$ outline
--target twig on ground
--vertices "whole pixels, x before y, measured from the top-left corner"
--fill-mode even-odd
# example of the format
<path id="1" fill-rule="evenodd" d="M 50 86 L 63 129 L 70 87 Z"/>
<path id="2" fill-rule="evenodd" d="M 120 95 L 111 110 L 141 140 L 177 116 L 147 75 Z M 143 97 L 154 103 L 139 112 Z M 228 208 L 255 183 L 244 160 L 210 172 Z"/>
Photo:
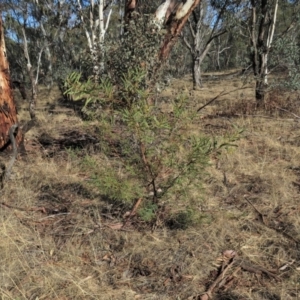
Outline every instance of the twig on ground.
<path id="1" fill-rule="evenodd" d="M 283 231 L 278 230 L 278 229 L 268 225 L 265 221 L 264 215 L 251 203 L 251 201 L 244 196 L 244 198 L 252 207 L 256 212 L 258 216 L 258 221 L 263 225 L 279 234 L 280 234 L 286 238 L 292 241 L 298 245 L 300 244 L 300 241 L 294 238 L 294 237 L 287 233 Z"/>
<path id="2" fill-rule="evenodd" d="M 299 116 L 294 113 L 282 108 L 275 106 L 276 109 L 277 107 L 277 109 L 288 113 L 294 116 L 295 118 L 300 119 L 300 116 Z"/>
<path id="3" fill-rule="evenodd" d="M 263 273 L 267 275 L 271 278 L 273 278 L 277 281 L 278 281 L 282 280 L 274 273 L 270 271 L 265 268 L 251 263 L 244 260 L 237 260 L 236 263 L 237 265 L 238 263 L 242 270 L 250 272 L 250 273 L 263 274 Z"/>
<path id="4" fill-rule="evenodd" d="M 245 89 L 250 88 L 249 86 L 245 86 L 245 87 L 238 88 L 233 90 L 231 90 L 227 92 L 224 91 L 224 90 L 215 97 L 210 100 L 205 104 L 201 106 L 201 107 L 196 110 L 196 112 L 198 112 L 205 108 L 205 107 L 209 105 L 219 98 L 219 97 L 227 95 L 232 93 L 236 91 Z"/>
<path id="5" fill-rule="evenodd" d="M 222 264 L 221 268 L 221 272 L 212 284 L 204 294 L 200 296 L 200 300 L 207 300 L 212 298 L 212 294 L 215 289 L 219 283 L 224 282 L 225 275 L 229 269 L 233 266 L 235 260 L 236 252 L 234 251 L 230 251 L 230 253 L 227 249 L 227 251 L 224 251 L 223 254 L 224 256 L 228 256 L 228 252 L 230 256 L 231 257 L 226 257 L 230 259 L 226 261 Z"/>
<path id="6" fill-rule="evenodd" d="M 0 206 L 1 205 L 8 208 L 12 209 L 16 209 L 16 210 L 28 212 L 31 211 L 39 211 L 46 214 L 47 212 L 45 208 L 46 207 L 40 207 L 26 208 L 28 209 L 16 206 L 10 205 L 4 202 L 0 202 Z"/>
<path id="7" fill-rule="evenodd" d="M 127 225 L 129 221 L 136 213 L 136 212 L 142 201 L 142 198 L 139 198 L 136 202 L 131 211 L 129 215 L 124 223 L 122 227 L 123 228 Z"/>
<path id="8" fill-rule="evenodd" d="M 208 300 L 213 298 L 213 292 L 218 289 L 222 288 L 228 289 L 230 285 L 232 285 L 233 281 L 237 274 L 240 270 L 247 271 L 251 273 L 259 274 L 260 275 L 265 274 L 271 278 L 275 279 L 277 281 L 281 280 L 274 272 L 270 271 L 263 267 L 254 264 L 244 259 L 238 257 L 235 251 L 229 250 L 223 251 L 223 261 L 222 266 L 219 267 L 219 274 L 212 284 L 210 286 L 206 292 L 200 296 L 200 300 Z M 234 271 L 230 275 L 226 275 L 229 269 L 235 267 Z"/>
<path id="9" fill-rule="evenodd" d="M 244 198 L 252 207 L 255 211 L 257 213 L 259 222 L 268 227 L 266 223 L 265 224 L 264 216 L 252 203 L 245 195 Z"/>

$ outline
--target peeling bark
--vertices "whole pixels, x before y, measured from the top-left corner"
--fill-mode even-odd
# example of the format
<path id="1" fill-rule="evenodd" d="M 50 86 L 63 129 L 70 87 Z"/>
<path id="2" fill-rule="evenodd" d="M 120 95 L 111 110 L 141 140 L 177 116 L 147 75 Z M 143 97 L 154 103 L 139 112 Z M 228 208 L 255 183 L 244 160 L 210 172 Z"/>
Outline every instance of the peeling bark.
<path id="1" fill-rule="evenodd" d="M 196 90 L 202 88 L 201 70 L 201 63 L 199 57 L 200 56 L 195 56 L 193 60 L 193 89 Z"/>
<path id="2" fill-rule="evenodd" d="M 268 57 L 273 39 L 274 35 L 276 19 L 277 15 L 278 4 L 278 0 L 275 0 L 275 4 L 274 8 L 273 15 L 271 13 L 270 4 L 270 0 L 262 0 L 259 2 L 254 1 L 256 0 L 251 0 L 251 9 L 252 13 L 251 20 L 251 26 L 250 30 L 251 34 L 251 38 L 252 56 L 251 54 L 253 72 L 256 82 L 255 91 L 255 95 L 257 102 L 258 106 L 262 105 L 263 101 L 264 101 L 268 85 Z M 258 9 L 260 4 L 260 11 Z"/>
<path id="3" fill-rule="evenodd" d="M 158 54 L 159 59 L 161 62 L 165 61 L 168 57 L 172 48 L 176 42 L 184 26 L 193 10 L 197 7 L 201 0 L 188 0 L 184 1 L 172 0 L 166 0 L 158 7 L 154 15 L 153 19 L 159 30 L 162 29 L 162 24 L 164 24 L 164 27 L 167 31 L 163 42 Z M 132 13 L 137 10 L 139 4 L 139 0 L 127 0 L 125 7 L 125 23 L 129 24 L 128 23 L 132 18 Z"/>
<path id="4" fill-rule="evenodd" d="M 136 9 L 137 3 L 138 5 L 138 0 L 127 0 L 125 4 L 125 24 L 129 24 L 128 23 L 131 18 L 132 14 Z"/>
<path id="5" fill-rule="evenodd" d="M 31 85 L 31 94 L 32 92 L 31 98 L 29 101 L 29 111 L 31 119 L 31 120 L 35 120 L 36 118 L 35 110 L 37 99 L 37 80 L 35 80 L 34 73 L 30 58 L 28 47 L 28 43 L 26 34 L 24 28 L 22 28 L 23 37 L 24 43 L 24 56 L 26 60 L 27 64 L 26 65 L 28 74 L 30 79 Z"/>
<path id="6" fill-rule="evenodd" d="M 174 7 L 175 11 L 169 15 L 169 17 L 166 21 L 166 26 L 168 31 L 164 39 L 163 45 L 160 50 L 159 57 L 162 62 L 167 59 L 169 55 L 172 48 L 176 42 L 183 28 L 189 17 L 192 12 L 200 2 L 200 0 L 188 0 L 184 3 L 181 3 L 177 6 Z"/>
<path id="7" fill-rule="evenodd" d="M 77 0 L 78 13 L 82 22 L 83 27 L 86 36 L 89 49 L 93 64 L 93 74 L 95 82 L 99 82 L 101 76 L 105 70 L 105 51 L 106 53 L 105 44 L 105 35 L 107 31 L 112 11 L 112 2 L 105 7 L 105 1 L 101 0 L 95 3 L 95 0 L 90 0 L 90 10 L 88 19 L 85 16 L 84 9 L 81 4 L 81 0 Z M 104 14 L 104 10 L 110 5 L 110 8 L 105 21 Z M 95 14 L 98 10 L 98 16 Z"/>
<path id="8" fill-rule="evenodd" d="M 4 34 L 1 17 L 0 18 L 0 151 L 8 147 L 10 143 L 9 132 L 11 126 L 18 123 L 17 115 L 17 111 L 13 95 L 10 75 L 6 49 L 5 45 Z M 18 146 L 22 139 L 21 131 L 19 130 L 16 137 L 16 141 Z M 2 15 L 0 11 L 0 16 Z"/>
<path id="9" fill-rule="evenodd" d="M 192 14 L 188 20 L 189 25 L 188 27 L 192 41 L 190 43 L 183 33 L 182 37 L 185 44 L 189 50 L 193 59 L 193 89 L 196 90 L 202 87 L 201 72 L 201 65 L 204 59 L 207 55 L 215 39 L 219 38 L 219 37 L 227 32 L 227 29 L 219 26 L 221 22 L 227 6 L 228 4 L 228 0 L 225 0 L 217 14 L 210 18 L 210 26 L 207 26 L 205 20 L 208 16 L 209 17 L 207 9 L 205 12 L 204 6 L 202 2 L 193 10 Z M 219 57 L 219 52 L 217 54 Z"/>

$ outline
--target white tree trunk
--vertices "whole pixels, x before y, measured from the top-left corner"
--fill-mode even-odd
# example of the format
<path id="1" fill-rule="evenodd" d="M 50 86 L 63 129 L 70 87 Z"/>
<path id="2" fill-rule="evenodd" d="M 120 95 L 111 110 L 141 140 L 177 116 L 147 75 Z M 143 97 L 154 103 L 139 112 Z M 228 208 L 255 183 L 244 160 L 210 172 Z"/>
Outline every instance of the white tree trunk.
<path id="1" fill-rule="evenodd" d="M 270 25 L 267 39 L 266 47 L 267 45 L 267 50 L 265 56 L 265 58 L 264 83 L 266 86 L 268 83 L 268 56 L 274 36 L 275 29 L 277 16 L 278 6 L 278 0 L 276 0 L 274 10 L 271 27 Z"/>
<path id="2" fill-rule="evenodd" d="M 32 66 L 28 49 L 28 43 L 26 33 L 24 28 L 23 26 L 22 31 L 24 43 L 24 49 L 23 47 L 24 54 L 27 64 L 27 70 L 31 83 L 31 88 L 32 94 L 31 98 L 29 102 L 29 111 L 31 119 L 34 120 L 36 119 L 35 111 L 37 94 L 37 85 L 36 80 L 34 77 L 34 72 Z"/>
<path id="3" fill-rule="evenodd" d="M 77 0 L 79 11 L 80 18 L 83 25 L 91 57 L 93 64 L 93 74 L 97 82 L 105 70 L 105 35 L 109 26 L 110 18 L 112 11 L 112 7 L 110 7 L 109 11 L 106 17 L 106 23 L 104 17 L 104 12 L 105 0 L 99 0 L 98 7 L 98 18 L 95 17 L 95 4 L 94 0 L 90 0 L 90 12 L 88 22 L 85 20 L 80 0 Z"/>
<path id="4" fill-rule="evenodd" d="M 44 46 L 45 52 L 47 59 L 48 66 L 47 67 L 48 69 L 46 75 L 50 79 L 49 86 L 50 88 L 53 84 L 52 63 L 52 57 L 51 52 L 49 47 L 49 43 L 48 43 L 46 31 L 42 23 L 40 25 L 42 32 L 44 40 Z"/>
<path id="5" fill-rule="evenodd" d="M 201 1 L 198 7 L 199 11 L 199 15 L 195 27 L 189 18 L 189 28 L 191 35 L 193 39 L 193 43 L 191 46 L 185 37 L 183 37 L 185 44 L 188 48 L 193 58 L 193 88 L 197 89 L 202 87 L 201 72 L 201 64 L 209 51 L 213 43 L 214 39 L 215 39 L 226 32 L 226 30 L 222 30 L 218 32 L 216 32 L 217 25 L 219 21 L 217 21 L 212 30 L 208 29 L 203 26 L 205 16 L 203 6 Z M 204 42 L 205 36 L 209 36 L 208 41 Z"/>

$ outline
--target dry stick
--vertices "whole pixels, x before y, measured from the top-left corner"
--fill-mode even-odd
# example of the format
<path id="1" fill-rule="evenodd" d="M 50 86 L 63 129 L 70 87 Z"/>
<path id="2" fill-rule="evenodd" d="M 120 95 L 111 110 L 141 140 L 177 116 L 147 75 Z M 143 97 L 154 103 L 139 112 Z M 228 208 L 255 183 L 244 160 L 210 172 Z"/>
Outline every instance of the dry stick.
<path id="1" fill-rule="evenodd" d="M 276 117 L 267 116 L 263 115 L 246 114 L 240 114 L 236 113 L 233 115 L 237 116 L 248 117 L 255 117 L 268 119 L 279 120 L 282 122 L 283 121 L 295 122 L 295 119 L 293 118 L 288 118 L 290 119 L 285 118 L 283 119 Z"/>
<path id="2" fill-rule="evenodd" d="M 237 273 L 243 268 L 239 267 L 232 273 L 232 275 L 226 278 L 226 283 L 225 281 L 222 285 L 222 281 L 219 285 L 221 287 L 225 286 L 223 287 L 224 291 L 227 291 L 233 283 L 233 280 L 236 276 L 237 278 Z"/>
<path id="3" fill-rule="evenodd" d="M 251 273 L 260 274 L 264 273 L 268 275 L 270 278 L 274 278 L 275 280 L 280 281 L 280 279 L 277 275 L 262 267 L 246 262 L 241 259 L 237 258 L 233 258 L 232 260 L 225 268 L 220 274 L 209 288 L 200 298 L 202 300 L 207 300 L 212 298 L 212 294 L 217 285 L 220 288 L 225 285 L 228 280 L 229 279 L 235 277 L 237 273 L 241 270 L 247 271 Z M 234 265 L 238 266 L 237 267 L 231 276 L 225 277 L 225 273 Z"/>
<path id="4" fill-rule="evenodd" d="M 275 106 L 275 108 L 278 108 L 276 109 L 281 110 L 285 112 L 289 113 L 295 117 L 295 118 L 300 119 L 300 116 L 297 115 L 285 109 Z"/>
<path id="5" fill-rule="evenodd" d="M 15 206 L 8 204 L 5 202 L 0 202 L 0 206 L 1 205 L 10 209 L 15 209 L 21 211 L 27 212 L 34 211 L 40 211 L 44 213 L 47 213 L 45 208 L 44 207 L 40 207 L 28 208 L 28 209 L 17 206 Z"/>
<path id="6" fill-rule="evenodd" d="M 253 264 L 246 261 L 240 260 L 239 259 L 235 262 L 240 266 L 242 270 L 247 271 L 253 273 L 260 274 L 264 273 L 270 277 L 271 278 L 273 278 L 278 281 L 282 280 L 277 276 L 277 275 L 263 267 L 256 265 Z"/>
<path id="7" fill-rule="evenodd" d="M 131 211 L 127 219 L 122 226 L 121 229 L 125 227 L 128 223 L 131 218 L 131 217 L 135 215 L 137 210 L 141 203 L 142 202 L 142 198 L 139 198 L 136 202 Z"/>
<path id="8" fill-rule="evenodd" d="M 257 213 L 259 217 L 259 222 L 268 228 L 274 230 L 275 232 L 280 234 L 292 241 L 298 245 L 300 242 L 300 241 L 296 239 L 292 236 L 289 234 L 282 231 L 280 231 L 275 228 L 271 227 L 268 225 L 266 223 L 264 219 L 264 215 L 252 204 L 250 200 L 245 197 L 244 198 L 252 207 Z"/>
<path id="9" fill-rule="evenodd" d="M 236 113 L 235 115 L 237 116 L 248 117 L 257 117 L 269 119 L 273 119 L 278 120 L 278 118 L 276 117 L 267 116 L 263 115 L 245 114 L 240 114 Z M 290 121 L 294 121 L 294 119 L 283 119 L 283 121 L 289 120 Z M 281 118 L 280 121 L 282 121 Z"/>
<path id="10" fill-rule="evenodd" d="M 197 109 L 197 112 L 201 111 L 203 109 L 207 106 L 209 105 L 220 97 L 226 95 L 227 95 L 236 91 L 245 89 L 250 88 L 252 87 L 247 86 L 245 87 L 238 88 L 227 92 L 224 91 L 224 90 L 219 94 L 215 97 L 210 100 L 205 104 L 201 106 L 201 107 Z"/>
<path id="11" fill-rule="evenodd" d="M 252 202 L 245 197 L 244 198 L 252 207 L 254 209 L 258 215 L 260 223 L 261 223 L 266 226 L 268 227 L 264 220 L 264 216 L 252 203 Z"/>
<path id="12" fill-rule="evenodd" d="M 142 157 L 143 162 L 148 172 L 150 173 L 151 177 L 151 183 L 150 181 L 149 185 L 152 185 L 153 189 L 154 196 L 154 200 L 157 196 L 157 192 L 155 182 L 155 180 L 157 176 L 153 174 L 153 172 L 150 165 L 147 160 L 145 153 L 146 152 L 145 147 L 145 146 L 142 142 L 140 145 L 140 149 Z"/>
<path id="13" fill-rule="evenodd" d="M 223 281 L 224 277 L 227 272 L 232 266 L 235 260 L 233 257 L 232 260 L 226 267 L 219 275 L 213 283 L 205 293 L 206 294 L 202 295 L 200 299 L 202 300 L 207 299 L 207 297 L 208 295 L 208 298 L 212 298 L 212 295 L 213 291 L 220 282 Z"/>

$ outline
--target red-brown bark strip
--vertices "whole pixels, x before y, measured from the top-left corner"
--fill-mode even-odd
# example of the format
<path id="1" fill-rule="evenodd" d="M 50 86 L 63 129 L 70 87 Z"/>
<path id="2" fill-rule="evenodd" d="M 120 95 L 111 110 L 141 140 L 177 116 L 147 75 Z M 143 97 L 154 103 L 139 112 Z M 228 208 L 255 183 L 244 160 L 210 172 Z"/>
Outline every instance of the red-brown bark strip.
<path id="1" fill-rule="evenodd" d="M 164 39 L 163 45 L 160 50 L 159 57 L 162 62 L 167 59 L 173 46 L 176 42 L 184 26 L 193 10 L 197 7 L 201 0 L 187 0 L 187 1 L 176 6 L 172 6 L 177 10 L 175 12 L 171 13 L 166 21 L 166 26 L 168 31 Z M 174 5 L 173 1 L 171 4 Z M 190 4 L 190 7 L 187 6 Z"/>
<path id="2" fill-rule="evenodd" d="M 5 45 L 4 34 L 3 25 L 2 27 L 1 10 L 0 13 L 0 151 L 6 148 L 10 144 L 9 131 L 12 125 L 18 123 L 17 116 L 17 111 L 12 91 L 12 88 L 6 49 Z M 17 134 L 16 139 L 17 144 L 19 144 L 22 138 L 20 129 Z"/>
<path id="3" fill-rule="evenodd" d="M 193 10 L 199 5 L 201 0 L 185 0 L 187 1 L 170 0 L 166 12 L 164 16 L 164 23 L 167 30 L 163 43 L 159 51 L 158 55 L 161 62 L 166 60 L 168 57 L 172 48 L 176 42 L 184 26 Z M 125 23 L 127 24 L 132 17 L 132 13 L 138 9 L 139 4 L 140 0 L 127 0 L 125 6 Z M 155 14 L 156 16 L 160 12 L 160 8 L 164 5 L 165 1 L 159 7 Z M 159 22 L 161 17 L 159 16 Z"/>
<path id="4" fill-rule="evenodd" d="M 129 24 L 128 23 L 131 17 L 132 11 L 133 13 L 136 9 L 138 2 L 138 0 L 127 0 L 125 4 L 125 15 L 124 13 L 125 24 Z"/>

